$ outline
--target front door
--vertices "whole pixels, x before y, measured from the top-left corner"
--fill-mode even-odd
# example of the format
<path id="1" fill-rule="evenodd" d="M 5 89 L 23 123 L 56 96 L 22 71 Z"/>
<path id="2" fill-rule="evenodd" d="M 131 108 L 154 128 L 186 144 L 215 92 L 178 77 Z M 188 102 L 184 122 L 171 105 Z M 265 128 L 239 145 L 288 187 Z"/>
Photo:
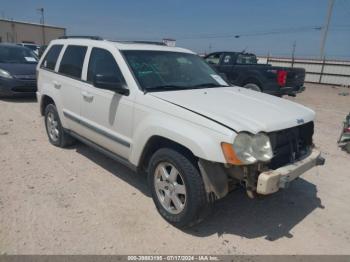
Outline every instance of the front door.
<path id="1" fill-rule="evenodd" d="M 82 93 L 82 123 L 84 126 L 84 131 L 83 136 L 102 147 L 128 160 L 131 146 L 133 111 L 133 102 L 130 96 L 122 95 L 113 91 L 96 87 L 93 83 L 96 75 L 101 75 L 119 79 L 125 83 L 124 78 L 112 53 L 105 49 L 99 48 L 92 48 L 90 55 L 87 73 L 87 83 Z"/>

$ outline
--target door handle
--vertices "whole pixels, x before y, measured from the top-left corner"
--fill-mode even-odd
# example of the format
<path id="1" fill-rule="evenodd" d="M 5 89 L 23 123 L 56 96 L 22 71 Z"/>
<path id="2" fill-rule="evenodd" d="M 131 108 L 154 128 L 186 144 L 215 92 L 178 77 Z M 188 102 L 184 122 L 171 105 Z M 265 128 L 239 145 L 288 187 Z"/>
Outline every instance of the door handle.
<path id="1" fill-rule="evenodd" d="M 94 96 L 91 94 L 85 91 L 82 91 L 82 95 L 84 98 L 86 100 L 90 102 L 92 101 Z"/>
<path id="2" fill-rule="evenodd" d="M 56 89 L 60 89 L 61 88 L 61 84 L 56 81 L 53 81 L 53 84 Z"/>

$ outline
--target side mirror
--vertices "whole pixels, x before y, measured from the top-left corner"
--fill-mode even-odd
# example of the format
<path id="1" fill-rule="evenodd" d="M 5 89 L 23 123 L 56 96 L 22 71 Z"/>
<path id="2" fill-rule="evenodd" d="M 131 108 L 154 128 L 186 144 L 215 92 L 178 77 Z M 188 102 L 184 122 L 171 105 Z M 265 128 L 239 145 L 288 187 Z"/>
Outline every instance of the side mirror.
<path id="1" fill-rule="evenodd" d="M 125 88 L 125 86 L 123 82 L 118 78 L 114 76 L 108 75 L 104 75 L 98 74 L 94 76 L 93 85 L 99 88 L 113 91 L 120 94 L 125 95 L 129 95 L 129 89 Z"/>

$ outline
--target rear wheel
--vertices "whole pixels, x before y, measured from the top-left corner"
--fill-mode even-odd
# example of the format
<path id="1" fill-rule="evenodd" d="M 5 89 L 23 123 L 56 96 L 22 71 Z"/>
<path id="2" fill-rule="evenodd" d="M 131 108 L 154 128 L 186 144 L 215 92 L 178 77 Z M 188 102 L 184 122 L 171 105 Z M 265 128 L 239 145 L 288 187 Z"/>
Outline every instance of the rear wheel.
<path id="1" fill-rule="evenodd" d="M 170 223 L 177 227 L 182 228 L 189 227 L 202 221 L 209 212 L 210 207 L 204 187 L 203 181 L 199 172 L 192 161 L 180 153 L 172 149 L 164 148 L 158 150 L 152 157 L 150 161 L 148 176 L 148 181 L 151 191 L 153 200 L 161 216 Z"/>
<path id="2" fill-rule="evenodd" d="M 245 88 L 255 91 L 260 92 L 262 92 L 261 88 L 257 85 L 252 83 L 247 83 L 249 84 L 244 85 L 244 89 Z"/>
<path id="3" fill-rule="evenodd" d="M 46 106 L 45 111 L 45 124 L 47 133 L 50 143 L 56 146 L 61 147 L 65 147 L 70 145 L 73 144 L 74 140 L 64 129 L 61 124 L 61 122 L 55 105 L 54 104 L 50 104 Z"/>

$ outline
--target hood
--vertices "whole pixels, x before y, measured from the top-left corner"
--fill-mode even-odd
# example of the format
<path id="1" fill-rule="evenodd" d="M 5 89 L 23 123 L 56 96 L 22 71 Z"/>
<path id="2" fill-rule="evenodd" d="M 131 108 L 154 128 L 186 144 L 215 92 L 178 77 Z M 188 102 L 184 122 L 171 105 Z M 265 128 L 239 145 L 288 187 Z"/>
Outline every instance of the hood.
<path id="1" fill-rule="evenodd" d="M 6 70 L 8 72 L 12 75 L 35 75 L 36 73 L 36 69 L 37 63 L 0 63 L 0 69 Z"/>
<path id="2" fill-rule="evenodd" d="M 197 89 L 189 90 L 157 92 L 149 93 L 153 96 L 171 103 L 211 119 L 236 131 L 236 132 L 247 131 L 252 133 L 277 131 L 306 123 L 314 120 L 315 114 L 312 110 L 299 104 L 284 99 L 258 92 L 253 91 L 239 87 L 224 87 L 220 88 Z"/>

